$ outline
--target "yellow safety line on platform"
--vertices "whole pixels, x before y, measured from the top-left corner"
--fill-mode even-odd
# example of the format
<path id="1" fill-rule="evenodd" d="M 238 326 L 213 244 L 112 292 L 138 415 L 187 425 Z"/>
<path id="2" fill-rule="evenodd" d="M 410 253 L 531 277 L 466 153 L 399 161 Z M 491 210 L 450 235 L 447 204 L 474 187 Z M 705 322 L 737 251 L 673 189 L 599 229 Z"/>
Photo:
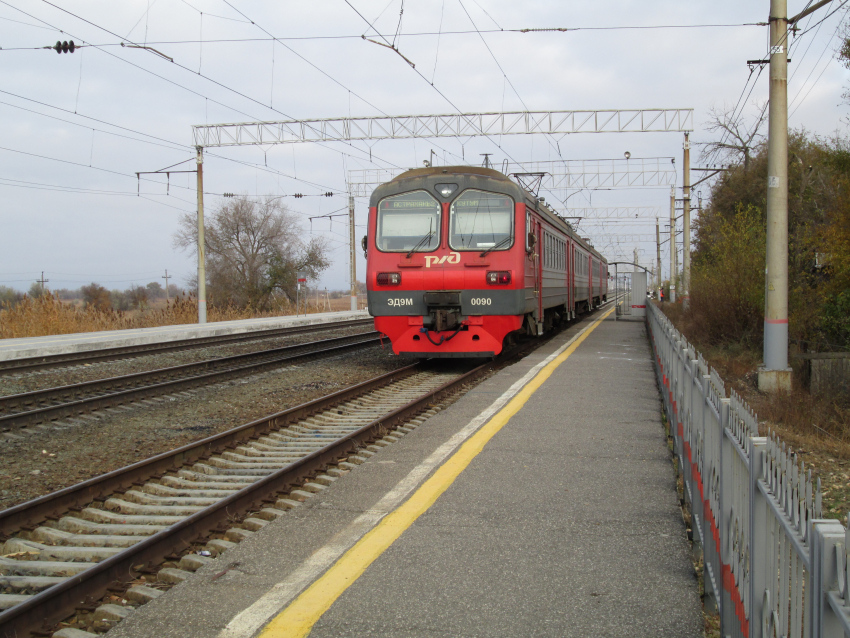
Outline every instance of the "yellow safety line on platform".
<path id="1" fill-rule="evenodd" d="M 539 372 L 520 392 L 436 471 L 408 500 L 387 516 L 339 559 L 328 571 L 271 621 L 261 633 L 259 638 L 294 638 L 307 636 L 320 618 L 344 592 L 385 551 L 444 493 L 491 439 L 517 413 L 552 374 L 605 318 L 613 312 L 612 308 L 585 330 L 574 343 Z"/>

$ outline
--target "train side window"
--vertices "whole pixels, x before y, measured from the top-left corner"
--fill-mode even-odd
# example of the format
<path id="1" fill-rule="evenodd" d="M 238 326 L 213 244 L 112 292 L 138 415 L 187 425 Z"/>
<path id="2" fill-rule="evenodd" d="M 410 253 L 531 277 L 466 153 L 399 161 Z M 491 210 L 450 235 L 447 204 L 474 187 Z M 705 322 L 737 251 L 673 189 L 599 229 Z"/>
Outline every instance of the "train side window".
<path id="1" fill-rule="evenodd" d="M 509 249 L 513 246 L 515 208 L 513 198 L 503 194 L 470 189 L 465 191 L 452 202 L 450 210 L 450 223 L 449 246 L 455 250 L 489 250 L 500 251 Z"/>
<path id="2" fill-rule="evenodd" d="M 377 222 L 376 247 L 382 252 L 429 252 L 436 249 L 440 242 L 440 205 L 435 198 L 425 191 L 414 191 L 399 195 L 388 197 L 380 201 L 377 208 Z"/>

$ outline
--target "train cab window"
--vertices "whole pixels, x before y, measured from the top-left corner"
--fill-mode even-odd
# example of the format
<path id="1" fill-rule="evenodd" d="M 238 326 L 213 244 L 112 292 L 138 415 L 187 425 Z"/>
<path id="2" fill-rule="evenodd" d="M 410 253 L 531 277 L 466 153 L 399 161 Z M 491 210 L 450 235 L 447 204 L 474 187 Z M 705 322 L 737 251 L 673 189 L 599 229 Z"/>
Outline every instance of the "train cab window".
<path id="1" fill-rule="evenodd" d="M 378 205 L 376 247 L 383 252 L 429 252 L 436 249 L 440 242 L 440 203 L 426 191 L 414 191 L 399 195 L 388 197 L 380 201 Z"/>
<path id="2" fill-rule="evenodd" d="M 513 243 L 514 213 L 514 200 L 506 195 L 475 190 L 467 190 L 453 201 L 450 211 L 450 225 L 449 246 L 455 250 L 481 250 L 496 251 L 509 249 Z"/>

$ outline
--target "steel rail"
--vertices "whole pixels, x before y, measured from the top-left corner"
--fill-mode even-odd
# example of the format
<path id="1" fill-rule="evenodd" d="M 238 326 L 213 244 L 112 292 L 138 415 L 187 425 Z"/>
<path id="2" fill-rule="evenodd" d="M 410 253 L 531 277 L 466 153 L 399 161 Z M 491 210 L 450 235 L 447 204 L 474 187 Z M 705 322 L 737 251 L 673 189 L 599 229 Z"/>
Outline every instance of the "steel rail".
<path id="1" fill-rule="evenodd" d="M 162 343 L 153 343 L 32 357 L 14 359 L 0 360 L 0 375 L 11 374 L 54 368 L 80 365 L 157 354 L 257 340 L 297 334 L 371 325 L 374 319 L 366 319 L 262 330 L 254 332 L 184 339 Z"/>
<path id="2" fill-rule="evenodd" d="M 376 344 L 381 340 L 374 331 L 369 333 L 330 339 L 221 358 L 66 386 L 0 397 L 0 411 L 20 410 L 0 416 L 0 431 L 17 429 L 151 397 L 165 395 L 247 374 L 252 374 L 287 363 L 331 356 L 350 350 Z M 62 402 L 37 406 L 51 400 Z M 87 396 L 74 398 L 82 394 Z"/>
<path id="3" fill-rule="evenodd" d="M 71 615 L 84 601 L 103 596 L 109 587 L 137 578 L 144 566 L 162 562 L 166 557 L 183 549 L 205 535 L 222 531 L 233 518 L 261 508 L 264 501 L 292 489 L 324 468 L 347 457 L 356 449 L 370 443 L 480 376 L 486 374 L 492 365 L 488 362 L 450 381 L 376 420 L 188 517 L 113 556 L 5 611 L 0 614 L 0 636 L 8 638 L 25 636 L 41 627 L 52 625 Z M 33 528 L 44 521 L 131 487 L 136 483 L 159 476 L 284 427 L 321 410 L 408 377 L 428 364 L 417 363 L 327 396 L 242 426 L 6 510 L 0 513 L 0 534 L 6 536 L 16 531 Z"/>

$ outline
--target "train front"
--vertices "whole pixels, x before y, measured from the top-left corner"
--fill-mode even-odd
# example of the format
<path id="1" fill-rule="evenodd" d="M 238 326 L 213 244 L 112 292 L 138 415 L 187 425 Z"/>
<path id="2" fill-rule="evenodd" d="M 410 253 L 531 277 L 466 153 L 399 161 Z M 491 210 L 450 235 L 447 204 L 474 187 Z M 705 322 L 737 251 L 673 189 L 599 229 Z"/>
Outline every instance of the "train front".
<path id="1" fill-rule="evenodd" d="M 492 357 L 501 352 L 505 336 L 521 328 L 525 311 L 524 270 L 526 263 L 525 240 L 525 222 L 523 192 L 513 181 L 495 170 L 471 167 L 438 167 L 411 170 L 377 188 L 371 198 L 366 247 L 368 306 L 377 330 L 390 337 L 394 353 L 417 357 Z"/>

